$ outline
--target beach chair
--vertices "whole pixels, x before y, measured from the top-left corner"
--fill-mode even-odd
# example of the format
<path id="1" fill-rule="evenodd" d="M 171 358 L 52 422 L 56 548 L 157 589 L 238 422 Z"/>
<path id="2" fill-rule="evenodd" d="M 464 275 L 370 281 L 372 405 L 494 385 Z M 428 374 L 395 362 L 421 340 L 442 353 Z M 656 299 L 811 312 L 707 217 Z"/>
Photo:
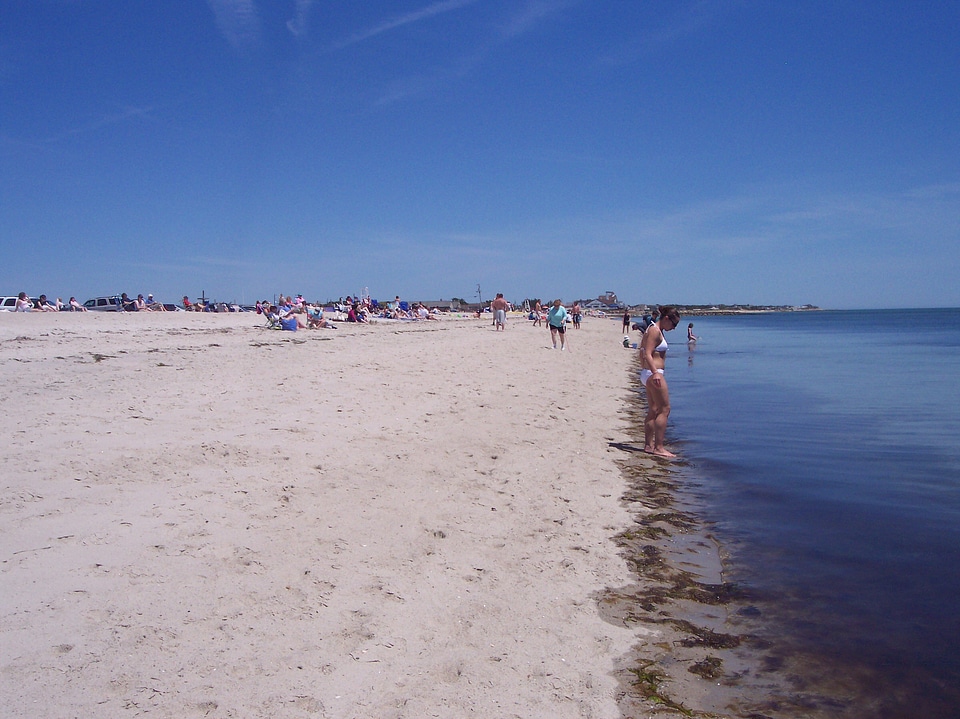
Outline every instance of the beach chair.
<path id="1" fill-rule="evenodd" d="M 282 329 L 280 322 L 280 319 L 278 315 L 272 315 L 265 310 L 264 315 L 266 322 L 263 327 L 267 329 L 274 329 L 278 330 Z"/>

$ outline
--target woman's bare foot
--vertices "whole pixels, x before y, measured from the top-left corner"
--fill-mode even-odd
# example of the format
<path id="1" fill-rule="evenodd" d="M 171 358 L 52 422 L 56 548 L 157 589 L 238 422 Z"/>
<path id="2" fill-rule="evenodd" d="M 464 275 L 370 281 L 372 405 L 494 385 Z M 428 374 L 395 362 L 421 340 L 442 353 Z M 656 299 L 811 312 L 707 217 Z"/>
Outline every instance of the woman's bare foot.
<path id="1" fill-rule="evenodd" d="M 647 453 L 655 456 L 669 459 L 678 457 L 677 455 L 662 448 L 660 449 L 649 449 L 645 447 L 643 451 Z"/>

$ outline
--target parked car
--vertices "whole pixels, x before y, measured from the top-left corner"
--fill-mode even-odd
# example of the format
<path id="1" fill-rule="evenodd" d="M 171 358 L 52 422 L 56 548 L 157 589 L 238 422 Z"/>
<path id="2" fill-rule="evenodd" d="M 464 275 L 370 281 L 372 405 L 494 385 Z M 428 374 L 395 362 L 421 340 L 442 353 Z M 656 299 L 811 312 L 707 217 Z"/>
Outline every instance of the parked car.
<path id="1" fill-rule="evenodd" d="M 89 311 L 102 311 L 113 312 L 120 311 L 120 297 L 116 295 L 112 296 L 106 296 L 93 298 L 84 302 L 84 307 Z"/>
<path id="2" fill-rule="evenodd" d="M 14 312 L 16 308 L 16 303 L 19 296 L 0 296 L 0 311 L 7 311 Z M 31 304 L 36 305 L 39 299 L 32 297 L 29 298 Z"/>

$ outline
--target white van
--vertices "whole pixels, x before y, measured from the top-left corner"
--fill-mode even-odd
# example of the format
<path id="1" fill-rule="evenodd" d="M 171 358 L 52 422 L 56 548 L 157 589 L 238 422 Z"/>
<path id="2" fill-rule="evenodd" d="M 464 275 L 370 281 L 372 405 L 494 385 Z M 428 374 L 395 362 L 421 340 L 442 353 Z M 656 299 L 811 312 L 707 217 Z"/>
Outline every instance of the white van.
<path id="1" fill-rule="evenodd" d="M 121 306 L 120 301 L 120 296 L 110 296 L 98 297 L 87 300 L 83 305 L 88 311 L 102 311 L 113 312 L 120 311 Z"/>

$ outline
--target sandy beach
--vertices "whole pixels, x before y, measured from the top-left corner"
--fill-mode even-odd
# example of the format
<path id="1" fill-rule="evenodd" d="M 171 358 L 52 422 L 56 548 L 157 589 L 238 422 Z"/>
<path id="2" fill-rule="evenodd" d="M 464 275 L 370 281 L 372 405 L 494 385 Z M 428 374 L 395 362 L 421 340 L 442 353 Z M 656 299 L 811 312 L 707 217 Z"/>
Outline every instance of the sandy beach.
<path id="1" fill-rule="evenodd" d="M 631 524 L 620 466 L 628 419 L 624 406 L 634 354 L 621 348 L 618 323 L 590 318 L 570 334 L 570 352 L 552 351 L 548 332 L 514 316 L 503 333 L 472 317 L 289 333 L 262 329 L 257 314 L 0 314 L 3 488 L 0 563 L 0 688 L 6 717 L 620 717 L 617 665 L 645 631 L 604 620 L 598 606 L 603 590 L 633 581 L 614 537 Z"/>

